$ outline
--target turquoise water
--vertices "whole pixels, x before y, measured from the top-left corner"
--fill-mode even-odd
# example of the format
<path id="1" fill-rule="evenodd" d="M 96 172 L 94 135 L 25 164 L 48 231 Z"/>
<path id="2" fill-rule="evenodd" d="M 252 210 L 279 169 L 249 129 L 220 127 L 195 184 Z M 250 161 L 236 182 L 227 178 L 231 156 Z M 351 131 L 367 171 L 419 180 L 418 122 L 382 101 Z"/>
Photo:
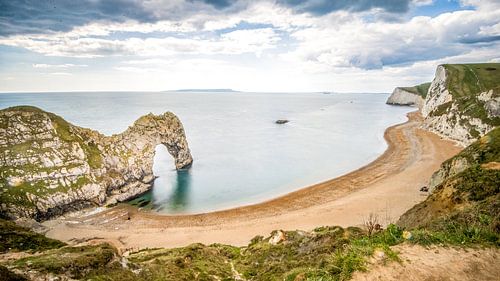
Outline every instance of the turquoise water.
<path id="1" fill-rule="evenodd" d="M 405 114 L 415 109 L 385 105 L 388 94 L 333 94 L 311 93 L 257 93 L 127 92 L 73 93 L 0 93 L 0 108 L 18 105 L 34 105 L 63 117 L 74 124 L 98 130 L 107 135 L 122 132 L 140 116 L 152 112 L 157 114 L 172 110 L 183 123 L 194 160 L 191 170 L 180 172 L 175 171 L 173 160 L 164 147 L 158 147 L 155 159 L 154 171 L 158 177 L 151 191 L 133 202 L 139 205 L 163 213 L 197 213 L 217 210 L 260 202 L 346 173 L 371 162 L 384 152 L 387 146 L 383 137 L 384 130 L 388 127 L 406 120 Z M 289 119 L 289 123 L 281 125 L 275 124 L 276 119 Z"/>

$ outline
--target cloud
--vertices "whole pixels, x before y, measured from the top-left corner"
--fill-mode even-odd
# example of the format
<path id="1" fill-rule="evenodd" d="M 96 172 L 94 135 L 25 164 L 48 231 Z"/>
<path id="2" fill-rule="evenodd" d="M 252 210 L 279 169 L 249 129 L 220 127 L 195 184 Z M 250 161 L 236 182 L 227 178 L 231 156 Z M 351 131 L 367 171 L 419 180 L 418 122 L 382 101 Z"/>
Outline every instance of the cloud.
<path id="1" fill-rule="evenodd" d="M 359 12 L 366 11 L 378 8 L 391 13 L 403 13 L 408 11 L 411 0 L 335 0 L 337 1 L 327 0 L 280 0 L 277 2 L 292 8 L 298 12 L 306 12 L 318 15 L 324 15 L 333 12 L 342 10 L 346 11 Z"/>
<path id="2" fill-rule="evenodd" d="M 470 36 L 468 36 L 459 40 L 460 43 L 469 44 L 483 43 L 487 43 L 491 42 L 500 41 L 500 35 L 495 35 L 497 36 L 480 36 L 482 37 L 474 36 L 468 37 Z"/>
<path id="3" fill-rule="evenodd" d="M 66 72 L 51 72 L 53 73 L 48 73 L 52 75 L 65 76 L 70 76 L 73 74 Z"/>
<path id="4" fill-rule="evenodd" d="M 227 0 L 202 0 L 200 1 L 220 9 L 221 8 L 226 8 L 232 5 L 232 4 L 237 1 Z M 192 0 L 191 0 L 192 2 L 194 1 Z"/>
<path id="5" fill-rule="evenodd" d="M 76 65 L 78 64 L 32 64 L 32 67 L 35 68 L 62 68 L 79 67 L 86 67 L 89 65 L 80 64 Z"/>
<path id="6" fill-rule="evenodd" d="M 346 68 L 377 69 L 386 66 L 401 66 L 421 61 L 428 61 L 462 54 L 471 50 L 473 43 L 481 43 L 493 49 L 494 42 L 498 40 L 498 35 L 492 35 L 496 29 L 500 15 L 500 9 L 478 11 L 468 10 L 442 14 L 434 18 L 421 16 L 413 18 L 405 22 L 369 22 L 355 15 L 350 15 L 350 20 L 334 25 L 318 23 L 313 27 L 302 29 L 293 32 L 289 35 L 299 42 L 296 49 L 282 56 L 285 58 L 300 63 L 307 71 L 318 72 L 341 71 Z M 333 14 L 328 17 L 337 17 L 337 14 Z M 478 35 L 482 32 L 489 35 Z M 323 21 L 328 22 L 326 17 Z"/>
<path id="7" fill-rule="evenodd" d="M 259 55 L 264 51 L 275 47 L 280 38 L 276 32 L 271 28 L 257 28 L 259 29 L 239 30 L 223 33 L 219 36 L 214 38 L 182 38 L 170 36 L 161 38 L 139 38 L 135 37 L 127 38 L 122 40 L 86 37 L 82 38 L 68 38 L 67 34 L 61 34 L 57 36 L 49 35 L 27 36 L 23 35 L 13 36 L 3 39 L 0 38 L 0 44 L 12 46 L 22 47 L 35 52 L 50 56 L 76 57 L 87 58 L 110 56 L 137 55 L 142 56 L 171 56 L 181 54 L 201 54 L 205 55 L 224 54 L 228 55 L 235 54 L 253 53 Z"/>
<path id="8" fill-rule="evenodd" d="M 86 0 L 73 1 L 59 0 L 46 1 L 34 0 L 18 0 L 14 1 L 0 1 L 0 35 L 5 36 L 15 34 L 32 34 L 63 31 L 68 31 L 77 26 L 81 26 L 96 20 L 105 20 L 111 22 L 123 22 L 131 19 L 141 22 L 153 22 L 157 20 L 154 14 L 146 8 L 141 1 L 129 0 L 108 0 L 104 1 Z"/>
<path id="9" fill-rule="evenodd" d="M 131 22 L 142 24 L 142 28 L 160 22 L 176 22 L 181 23 L 186 20 L 191 21 L 198 27 L 202 27 L 207 20 L 212 20 L 229 15 L 239 14 L 256 6 L 274 6 L 291 10 L 296 13 L 309 13 L 315 15 L 322 15 L 337 11 L 363 12 L 375 9 L 391 13 L 403 13 L 407 11 L 410 5 L 410 0 L 291 0 L 261 0 L 257 1 L 247 0 L 150 0 L 146 1 L 138 0 L 81 0 L 77 1 L 57 0 L 46 1 L 38 0 L 19 0 L 15 1 L 0 1 L 0 36 L 4 36 L 24 34 L 39 34 L 59 32 L 68 32 L 76 28 L 99 22 L 110 25 Z M 416 5 L 427 1 L 417 0 Z"/>
<path id="10" fill-rule="evenodd" d="M 392 1 L 255 0 L 221 1 L 199 0 L 113 0 L 117 13 L 100 0 L 85 0 L 78 2 L 55 0 L 57 10 L 41 9 L 48 1 L 5 1 L 0 0 L 0 44 L 5 66 L 19 62 L 28 67 L 26 77 L 58 78 L 56 73 L 69 73 L 78 67 L 84 67 L 66 79 L 79 80 L 84 88 L 89 85 L 83 77 L 108 73 L 109 85 L 124 87 L 132 84 L 128 80 L 136 76 L 162 84 L 167 76 L 187 87 L 195 80 L 205 81 L 197 86 L 222 87 L 215 84 L 231 80 L 229 87 L 242 88 L 235 83 L 241 83 L 251 90 L 254 84 L 262 90 L 292 89 L 295 85 L 302 90 L 336 89 L 341 90 L 368 88 L 380 91 L 385 84 L 411 83 L 430 79 L 437 63 L 475 61 L 498 61 L 500 44 L 500 1 L 463 0 L 464 10 L 454 5 L 453 11 L 430 16 L 415 16 L 412 9 L 425 9 L 442 2 L 429 0 Z M 21 52 L 27 57 L 9 56 L 9 52 L 18 52 L 17 47 L 36 53 Z M 247 77 L 259 77 L 255 82 L 247 82 Z M 145 84 L 134 79 L 137 88 Z M 123 77 L 129 82 L 122 85 Z"/>

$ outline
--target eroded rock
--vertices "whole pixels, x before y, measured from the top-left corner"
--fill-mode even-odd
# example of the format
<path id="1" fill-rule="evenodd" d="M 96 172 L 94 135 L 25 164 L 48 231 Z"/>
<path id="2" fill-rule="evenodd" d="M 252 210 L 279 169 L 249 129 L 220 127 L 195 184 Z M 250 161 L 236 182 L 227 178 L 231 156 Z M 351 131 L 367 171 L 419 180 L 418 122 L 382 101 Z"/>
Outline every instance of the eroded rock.
<path id="1" fill-rule="evenodd" d="M 169 112 L 159 115 L 148 114 L 140 118 L 123 133 L 110 136 L 105 136 L 96 131 L 72 125 L 56 115 L 34 107 L 23 106 L 4 109 L 0 111 L 0 203 L 0 212 L 12 218 L 29 217 L 40 220 L 72 210 L 91 205 L 102 205 L 126 200 L 145 192 L 151 188 L 154 177 L 152 168 L 155 147 L 160 144 L 165 145 L 175 161 L 176 169 L 188 168 L 193 162 L 182 124 L 174 114 Z"/>

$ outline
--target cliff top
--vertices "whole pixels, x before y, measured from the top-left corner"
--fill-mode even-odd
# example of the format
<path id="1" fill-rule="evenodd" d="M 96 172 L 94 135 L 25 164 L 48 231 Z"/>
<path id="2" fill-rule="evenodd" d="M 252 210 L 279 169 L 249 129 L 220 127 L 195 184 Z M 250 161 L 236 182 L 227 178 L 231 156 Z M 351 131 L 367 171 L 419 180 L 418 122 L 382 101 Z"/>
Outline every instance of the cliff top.
<path id="1" fill-rule="evenodd" d="M 458 107 L 459 112 L 466 115 L 480 119 L 485 123 L 495 126 L 500 125 L 500 117 L 490 117 L 484 106 L 484 102 L 479 99 L 479 94 L 492 90 L 492 98 L 500 97 L 500 63 L 481 63 L 479 64 L 449 64 L 441 65 L 447 70 L 447 87 Z M 440 111 L 435 113 L 436 115 L 447 110 L 451 103 L 441 105 Z"/>
<path id="2" fill-rule="evenodd" d="M 456 98 L 467 98 L 489 90 L 494 89 L 497 94 L 499 94 L 500 88 L 500 63 L 478 63 L 474 64 L 446 64 L 442 65 L 448 72 L 448 88 L 451 94 Z"/>
<path id="3" fill-rule="evenodd" d="M 397 87 L 399 88 L 406 91 L 413 93 L 422 97 L 423 98 L 425 98 L 427 94 L 429 88 L 431 84 L 430 82 L 426 82 L 428 83 L 424 83 L 411 87 Z"/>

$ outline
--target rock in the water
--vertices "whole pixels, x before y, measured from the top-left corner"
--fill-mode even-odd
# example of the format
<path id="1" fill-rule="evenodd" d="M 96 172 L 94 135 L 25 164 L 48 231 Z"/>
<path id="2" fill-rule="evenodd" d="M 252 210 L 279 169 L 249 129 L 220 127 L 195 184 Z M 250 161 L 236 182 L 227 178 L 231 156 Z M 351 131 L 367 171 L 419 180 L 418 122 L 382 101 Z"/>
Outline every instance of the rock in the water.
<path id="1" fill-rule="evenodd" d="M 275 123 L 278 124 L 285 124 L 289 122 L 289 120 L 283 119 L 278 119 L 280 120 L 276 120 Z"/>
<path id="2" fill-rule="evenodd" d="M 59 116 L 34 107 L 20 106 L 0 110 L 0 212 L 11 218 L 30 217 L 39 220 L 91 205 L 100 205 L 123 201 L 143 193 L 151 188 L 154 177 L 152 169 L 155 149 L 158 144 L 164 144 L 175 161 L 176 169 L 188 168 L 193 162 L 182 124 L 176 116 L 169 112 L 159 115 L 148 114 L 140 118 L 123 133 L 110 136 L 105 136 L 96 131 L 72 125 Z"/>

